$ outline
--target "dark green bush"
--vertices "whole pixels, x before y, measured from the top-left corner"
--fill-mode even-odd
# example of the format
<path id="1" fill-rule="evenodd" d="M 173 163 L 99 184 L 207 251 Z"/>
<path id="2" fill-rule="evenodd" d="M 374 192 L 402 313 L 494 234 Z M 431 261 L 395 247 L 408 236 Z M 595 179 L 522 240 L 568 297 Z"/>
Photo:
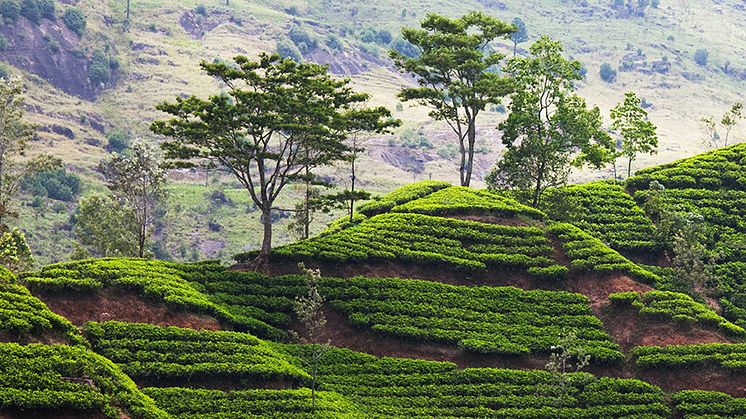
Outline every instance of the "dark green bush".
<path id="1" fill-rule="evenodd" d="M 73 201 L 75 196 L 80 192 L 81 186 L 80 178 L 76 174 L 67 172 L 64 168 L 42 172 L 26 177 L 22 184 L 22 188 L 27 192 L 37 196 L 46 196 L 52 199 L 69 202 Z"/>
<path id="2" fill-rule="evenodd" d="M 38 24 L 42 18 L 42 14 L 38 4 L 38 0 L 21 0 L 20 9 L 20 14 L 25 17 L 30 21 Z"/>
<path id="3" fill-rule="evenodd" d="M 87 23 L 85 14 L 79 9 L 74 7 L 71 7 L 66 10 L 63 16 L 63 21 L 67 27 L 81 37 L 85 31 Z"/>
<path id="4" fill-rule="evenodd" d="M 20 15 L 21 9 L 19 2 L 16 0 L 0 0 L 0 15 L 7 21 L 15 22 Z"/>

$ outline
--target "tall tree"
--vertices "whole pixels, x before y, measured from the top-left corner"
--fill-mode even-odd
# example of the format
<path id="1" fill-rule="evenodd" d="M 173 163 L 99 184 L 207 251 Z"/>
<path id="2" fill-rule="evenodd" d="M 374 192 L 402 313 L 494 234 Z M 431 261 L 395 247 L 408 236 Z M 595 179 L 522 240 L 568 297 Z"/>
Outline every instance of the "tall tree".
<path id="1" fill-rule="evenodd" d="M 511 97 L 508 119 L 499 125 L 506 150 L 504 155 L 488 178 L 488 182 L 492 188 L 507 187 L 531 190 L 531 200 L 534 206 L 538 206 L 543 192 L 546 188 L 565 184 L 572 165 L 581 166 L 586 163 L 599 168 L 608 162 L 613 151 L 611 138 L 602 127 L 602 119 L 598 107 L 588 108 L 584 100 L 574 93 L 574 82 L 581 79 L 579 62 L 566 59 L 562 56 L 562 46 L 547 37 L 542 37 L 530 47 L 530 57 L 515 57 L 509 61 L 507 72 L 514 77 L 516 90 Z"/>
<path id="2" fill-rule="evenodd" d="M 621 135 L 621 155 L 627 157 L 628 161 L 628 166 L 627 177 L 631 177 L 631 172 L 632 164 L 638 154 L 653 154 L 657 152 L 658 140 L 656 127 L 652 122 L 648 120 L 648 113 L 642 108 L 640 98 L 633 92 L 625 93 L 625 100 L 611 110 L 612 128 Z"/>
<path id="3" fill-rule="evenodd" d="M 166 181 L 166 171 L 163 167 L 163 161 L 156 148 L 142 141 L 137 141 L 131 148 L 128 154 L 115 154 L 99 166 L 104 175 L 109 188 L 120 203 L 131 211 L 136 229 L 138 256 L 144 257 L 147 240 L 151 233 L 150 228 L 154 224 L 156 207 L 162 202 L 166 195 L 165 185 Z"/>
<path id="4" fill-rule="evenodd" d="M 18 216 L 14 209 L 17 204 L 18 193 L 23 180 L 26 176 L 61 167 L 61 163 L 59 159 L 46 155 L 42 155 L 23 161 L 28 149 L 28 143 L 34 137 L 35 127 L 31 124 L 24 121 L 24 98 L 22 94 L 22 84 L 20 80 L 14 78 L 8 79 L 0 78 L 0 233 L 8 230 L 7 224 L 9 219 Z"/>
<path id="5" fill-rule="evenodd" d="M 517 45 L 524 42 L 528 41 L 528 34 L 525 23 L 517 16 L 512 22 L 512 23 L 516 30 L 510 36 L 510 38 L 513 42 L 514 46 L 513 53 L 514 58 L 517 52 Z"/>
<path id="6" fill-rule="evenodd" d="M 81 199 L 74 214 L 74 229 L 79 242 L 84 246 L 85 252 L 77 252 L 83 254 L 90 253 L 102 257 L 130 257 L 139 255 L 138 237 L 137 233 L 139 229 L 133 211 L 111 196 L 93 195 Z"/>
<path id="7" fill-rule="evenodd" d="M 404 88 L 398 95 L 403 102 L 413 100 L 432 109 L 430 115 L 433 119 L 446 122 L 454 132 L 458 141 L 460 154 L 460 180 L 462 186 L 468 186 L 471 182 L 476 139 L 477 122 L 479 114 L 490 104 L 497 104 L 510 92 L 509 82 L 495 70 L 504 58 L 503 54 L 493 53 L 488 45 L 497 38 L 506 38 L 515 31 L 514 26 L 480 12 L 472 12 L 460 18 L 454 19 L 431 13 L 421 24 L 421 29 L 406 28 L 402 30 L 403 38 L 419 49 L 421 54 L 411 58 L 395 50 L 390 51 L 390 55 L 399 69 L 414 76 L 419 84 L 418 88 Z"/>
<path id="8" fill-rule="evenodd" d="M 730 135 L 733 129 L 743 118 L 743 103 L 737 101 L 723 116 L 720 121 L 720 127 L 712 115 L 701 119 L 705 133 L 705 137 L 703 141 L 704 145 L 709 148 L 716 148 L 728 146 L 730 139 Z M 725 134 L 723 135 L 720 134 L 720 129 L 724 130 Z"/>
<path id="9" fill-rule="evenodd" d="M 175 116 L 171 119 L 153 122 L 151 131 L 173 138 L 163 144 L 166 156 L 181 165 L 190 165 L 190 160 L 197 158 L 211 158 L 230 170 L 244 187 L 262 213 L 263 231 L 262 246 L 254 265 L 255 269 L 267 271 L 272 238 L 271 216 L 277 198 L 288 184 L 297 180 L 306 171 L 338 160 L 349 148 L 343 143 L 348 134 L 369 118 L 378 119 L 389 117 L 390 112 L 384 108 L 355 108 L 368 100 L 369 96 L 352 90 L 347 79 L 339 80 L 330 76 L 326 67 L 311 63 L 300 63 L 275 55 L 261 54 L 256 62 L 242 56 L 235 57 L 235 65 L 202 62 L 201 66 L 208 74 L 219 79 L 226 87 L 226 93 L 213 96 L 206 100 L 194 96 L 159 105 L 158 109 Z"/>

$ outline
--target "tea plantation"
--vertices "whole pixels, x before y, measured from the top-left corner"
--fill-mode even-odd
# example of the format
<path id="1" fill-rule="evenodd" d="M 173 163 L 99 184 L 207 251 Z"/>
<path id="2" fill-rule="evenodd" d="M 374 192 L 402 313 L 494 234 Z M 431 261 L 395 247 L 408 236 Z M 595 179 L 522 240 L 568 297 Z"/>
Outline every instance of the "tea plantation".
<path id="1" fill-rule="evenodd" d="M 195 263 L 115 258 L 70 261 L 15 275 L 0 271 L 0 417 L 258 418 L 263 417 L 308 418 L 725 418 L 746 416 L 746 249 L 743 245 L 746 232 L 746 147 L 738 145 L 641 172 L 627 182 L 597 182 L 551 190 L 547 193 L 576 206 L 562 211 L 550 205 L 538 211 L 502 194 L 429 181 L 412 184 L 359 206 L 357 213 L 336 222 L 318 236 L 272 249 L 270 275 L 245 270 L 253 252 L 236 255 L 237 265 L 229 267 L 213 261 Z M 659 214 L 651 212 L 650 201 L 696 222 L 706 233 L 703 248 L 712 282 L 698 285 L 682 283 L 680 262 L 660 234 Z M 61 301 L 80 311 L 75 324 L 55 312 Z M 80 321 L 89 309 L 104 300 L 108 310 Z M 318 278 L 295 266 L 298 262 L 321 271 Z M 634 330 L 637 323 L 654 326 L 654 334 Z M 309 301 L 314 310 L 304 317 Z"/>

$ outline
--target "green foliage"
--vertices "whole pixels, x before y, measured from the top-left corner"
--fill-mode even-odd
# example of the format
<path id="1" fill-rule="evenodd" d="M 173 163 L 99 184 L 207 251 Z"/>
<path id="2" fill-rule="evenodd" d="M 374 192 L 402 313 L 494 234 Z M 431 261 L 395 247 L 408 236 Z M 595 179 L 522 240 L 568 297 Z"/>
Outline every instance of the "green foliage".
<path id="1" fill-rule="evenodd" d="M 696 301 L 686 294 L 662 291 L 651 291 L 642 295 L 635 293 L 612 294 L 608 297 L 612 302 L 623 304 L 629 304 L 637 308 L 643 316 L 659 320 L 671 320 L 685 325 L 698 324 L 716 327 L 726 334 L 736 336 L 746 336 L 746 330 L 728 321 L 719 315 L 710 307 L 705 304 Z"/>
<path id="2" fill-rule="evenodd" d="M 61 412 L 84 415 L 99 412 L 111 418 L 117 418 L 126 415 L 132 417 L 155 419 L 165 419 L 170 417 L 157 407 L 154 402 L 140 391 L 132 380 L 123 373 L 110 361 L 80 346 L 30 344 L 24 347 L 14 343 L 0 343 L 0 376 L 4 385 L 0 389 L 0 409 L 15 409 L 42 412 Z"/>
<path id="3" fill-rule="evenodd" d="M 35 0 L 38 8 L 42 17 L 53 21 L 56 20 L 56 6 L 54 0 Z"/>
<path id="4" fill-rule="evenodd" d="M 64 168 L 58 168 L 58 169 L 31 174 L 25 177 L 22 186 L 25 191 L 35 196 L 46 196 L 52 199 L 68 202 L 72 202 L 79 193 L 81 189 L 81 181 L 78 175 L 74 173 L 70 173 Z"/>
<path id="5" fill-rule="evenodd" d="M 287 334 L 249 315 L 233 312 L 218 302 L 217 298 L 203 293 L 193 281 L 213 275 L 224 276 L 225 268 L 217 264 L 202 263 L 192 264 L 180 264 L 171 262 L 136 259 L 110 259 L 93 259 L 49 265 L 36 272 L 27 273 L 22 276 L 22 282 L 31 289 L 49 291 L 71 291 L 89 293 L 108 287 L 138 290 L 142 295 L 162 301 L 174 308 L 212 315 L 219 320 L 233 325 L 240 330 L 275 339 L 283 339 Z"/>
<path id="6" fill-rule="evenodd" d="M 403 146 L 407 148 L 414 149 L 433 149 L 433 144 L 421 130 L 415 130 L 411 128 L 406 128 L 400 135 L 400 141 Z"/>
<path id="7" fill-rule="evenodd" d="M 15 227 L 13 230 L 7 231 L 0 233 L 0 265 L 14 272 L 20 272 L 33 266 L 33 258 L 31 250 L 27 243 L 26 238 L 24 233 Z"/>
<path id="8" fill-rule="evenodd" d="M 205 418 L 211 417 L 230 418 L 247 417 L 247 411 L 256 417 L 282 417 L 304 419 L 340 419 L 363 418 L 357 407 L 337 393 L 324 391 L 315 393 L 315 399 L 313 403 L 311 389 L 276 390 L 256 389 L 231 391 L 227 392 L 216 390 L 181 388 L 162 388 L 148 387 L 142 391 L 155 400 L 159 406 L 176 417 Z"/>
<path id="9" fill-rule="evenodd" d="M 596 378 L 586 373 L 570 373 L 567 403 L 561 409 L 556 405 L 557 397 L 553 376 L 548 372 L 482 368 L 458 369 L 450 363 L 390 358 L 379 358 L 342 349 L 334 349 L 326 352 L 321 361 L 324 374 L 322 381 L 324 390 L 339 393 L 355 404 L 367 417 L 496 417 L 505 418 L 596 417 L 612 418 L 633 417 L 664 418 L 670 416 L 670 410 L 665 404 L 663 392 L 658 388 L 642 381 L 611 378 Z M 285 350 L 296 356 L 313 349 L 306 346 L 288 346 Z"/>
<path id="10" fill-rule="evenodd" d="M 402 89 L 398 97 L 403 101 L 414 101 L 432 109 L 430 115 L 433 119 L 446 122 L 453 130 L 461 153 L 460 178 L 462 186 L 469 186 L 472 174 L 478 116 L 488 105 L 499 103 L 509 90 L 507 79 L 495 71 L 505 56 L 487 51 L 484 46 L 499 38 L 507 38 L 514 30 L 513 26 L 481 12 L 475 11 L 455 19 L 431 13 L 421 23 L 421 29 L 406 28 L 401 31 L 403 39 L 420 49 L 418 55 L 403 53 L 396 49 L 390 50 L 390 55 L 398 69 L 414 76 L 421 87 Z"/>
<path id="11" fill-rule="evenodd" d="M 650 346 L 637 347 L 633 349 L 632 354 L 636 364 L 643 368 L 689 368 L 707 366 L 715 366 L 730 370 L 742 371 L 746 366 L 746 344 L 710 343 L 708 344 L 680 345 L 672 345 L 664 347 Z"/>
<path id="12" fill-rule="evenodd" d="M 289 38 L 295 45 L 302 54 L 310 52 L 318 48 L 319 43 L 317 37 L 309 32 L 304 28 L 300 26 L 294 25 L 290 30 L 288 34 Z"/>
<path id="13" fill-rule="evenodd" d="M 88 78 L 93 86 L 98 87 L 107 85 L 111 78 L 111 74 L 110 61 L 108 56 L 103 50 L 96 50 L 92 55 L 88 68 Z"/>
<path id="14" fill-rule="evenodd" d="M 191 329 L 158 326 L 146 324 L 133 324 L 109 321 L 102 323 L 87 323 L 86 335 L 95 350 L 118 365 L 128 376 L 141 379 L 159 380 L 181 378 L 255 380 L 289 379 L 299 382 L 309 379 L 308 374 L 288 362 L 283 355 L 278 353 L 269 345 L 251 335 L 235 332 L 196 331 Z"/>
<path id="15" fill-rule="evenodd" d="M 620 134 L 622 139 L 621 155 L 627 157 L 628 161 L 628 167 L 627 176 L 631 177 L 632 163 L 638 154 L 657 154 L 658 139 L 655 125 L 649 121 L 647 112 L 642 108 L 640 100 L 635 93 L 629 92 L 625 94 L 625 100 L 621 103 L 611 110 L 612 128 Z"/>
<path id="16" fill-rule="evenodd" d="M 134 222 L 134 217 L 131 210 L 122 206 L 122 204 L 112 197 L 101 195 L 91 195 L 80 200 L 74 216 L 74 230 L 79 242 L 95 254 L 103 257 L 118 256 L 134 256 L 138 253 L 136 232 L 137 227 Z"/>
<path id="17" fill-rule="evenodd" d="M 424 197 L 438 190 L 451 186 L 449 182 L 428 180 L 409 184 L 399 188 L 381 197 L 377 198 L 372 201 L 360 206 L 357 211 L 368 217 L 390 211 L 394 207 L 419 198 Z"/>
<path id="18" fill-rule="evenodd" d="M 478 190 L 465 187 L 455 187 L 451 186 L 434 192 L 424 197 L 407 202 L 391 208 L 391 212 L 415 213 L 433 215 L 490 215 L 506 217 L 523 216 L 541 220 L 545 215 L 539 210 L 523 205 L 512 199 L 486 190 Z"/>
<path id="19" fill-rule="evenodd" d="M 0 16 L 7 21 L 14 22 L 17 20 L 20 15 L 21 10 L 20 3 L 16 0 L 0 0 Z"/>
<path id="20" fill-rule="evenodd" d="M 21 0 L 20 7 L 20 14 L 25 17 L 30 21 L 38 25 L 42 17 L 37 0 Z"/>
<path id="21" fill-rule="evenodd" d="M 275 50 L 277 54 L 283 58 L 290 59 L 298 63 L 303 62 L 303 57 L 301 52 L 295 44 L 289 41 L 285 40 L 281 40 L 277 42 Z"/>
<path id="22" fill-rule="evenodd" d="M 400 36 L 393 40 L 393 42 L 391 46 L 393 50 L 405 57 L 410 58 L 416 58 L 420 53 L 420 49 L 407 40 Z"/>
<path id="23" fill-rule="evenodd" d="M 8 44 L 7 39 L 6 37 L 0 34 L 0 52 L 5 52 L 7 48 Z M 0 78 L 6 78 L 8 77 L 7 70 L 4 69 L 6 68 L 1 68 L 2 72 L 0 72 Z"/>
<path id="24" fill-rule="evenodd" d="M 74 32 L 79 36 L 82 36 L 85 31 L 87 23 L 85 15 L 80 9 L 73 7 L 68 7 L 62 17 L 63 21 L 68 28 Z"/>
<path id="25" fill-rule="evenodd" d="M 746 415 L 746 399 L 733 397 L 728 394 L 714 391 L 696 390 L 685 390 L 674 393 L 671 397 L 677 411 L 681 412 L 684 419 L 705 418 L 738 417 Z"/>
<path id="26" fill-rule="evenodd" d="M 510 39 L 513 41 L 514 47 L 513 55 L 515 56 L 517 51 L 517 44 L 527 42 L 529 39 L 527 29 L 525 24 L 521 18 L 517 17 L 513 19 L 512 24 L 515 28 L 515 32 L 510 35 Z"/>
<path id="27" fill-rule="evenodd" d="M 0 280 L 0 335 L 13 336 L 20 339 L 29 338 L 42 338 L 49 334 L 56 333 L 58 337 L 63 337 L 71 343 L 80 345 L 86 342 L 75 327 L 65 318 L 50 311 L 44 303 L 32 295 L 26 288 L 21 285 L 7 282 L 9 277 L 13 282 L 13 276 L 7 269 L 2 268 L 4 278 Z"/>
<path id="28" fill-rule="evenodd" d="M 558 237 L 562 243 L 562 247 L 566 255 L 570 260 L 571 269 L 577 271 L 589 271 L 601 273 L 623 272 L 640 281 L 651 284 L 655 284 L 660 281 L 659 277 L 651 272 L 644 269 L 625 258 L 616 251 L 610 248 L 598 239 L 571 224 L 565 223 L 554 223 L 547 230 Z"/>
<path id="29" fill-rule="evenodd" d="M 608 63 L 604 63 L 600 66 L 599 75 L 604 82 L 609 83 L 613 83 L 616 79 L 618 74 L 616 69 Z"/>
<path id="30" fill-rule="evenodd" d="M 620 251 L 651 252 L 660 251 L 660 246 L 656 240 L 656 233 L 655 226 L 631 196 L 619 185 L 606 182 L 594 182 L 585 184 L 575 185 L 548 190 L 545 204 L 553 203 L 558 201 L 565 204 L 572 203 L 572 208 L 564 210 L 555 206 L 542 208 L 546 213 L 560 220 L 570 222 L 586 232 L 606 243 L 612 248 Z"/>
<path id="31" fill-rule="evenodd" d="M 581 63 L 562 57 L 563 49 L 560 43 L 543 36 L 531 46 L 529 58 L 515 57 L 510 60 L 507 71 L 514 79 L 515 92 L 511 94 L 510 115 L 499 126 L 503 133 L 502 140 L 507 149 L 488 178 L 488 184 L 492 189 L 510 188 L 532 190 L 532 206 L 537 207 L 546 188 L 565 185 L 572 164 L 579 167 L 587 163 L 594 167 L 601 167 L 609 160 L 612 146 L 611 139 L 602 126 L 603 122 L 598 107 L 588 108 L 584 99 L 575 94 L 574 82 L 581 79 L 579 72 Z"/>
<path id="32" fill-rule="evenodd" d="M 656 180 L 668 189 L 682 189 L 691 188 L 715 190 L 719 189 L 746 190 L 746 143 L 734 145 L 685 159 L 666 164 L 640 170 L 626 184 L 634 190 L 648 189 L 650 182 Z"/>
<path id="33" fill-rule="evenodd" d="M 534 227 L 513 227 L 408 213 L 379 215 L 335 233 L 276 248 L 272 253 L 273 257 L 300 261 L 309 260 L 320 260 L 338 262 L 347 262 L 369 260 L 396 260 L 407 262 L 446 265 L 465 270 L 485 270 L 487 265 L 519 270 L 534 267 L 546 267 L 554 264 L 552 246 L 541 229 Z M 250 253 L 235 256 L 238 261 L 248 260 L 254 255 Z"/>
<path id="34" fill-rule="evenodd" d="M 129 133 L 124 130 L 118 129 L 106 133 L 107 143 L 107 151 L 114 153 L 122 153 L 125 149 L 129 148 L 130 144 L 131 137 Z"/>
<path id="35" fill-rule="evenodd" d="M 237 67 L 223 63 L 201 63 L 202 68 L 211 76 L 217 77 L 227 84 L 228 91 L 203 100 L 194 96 L 159 105 L 158 109 L 171 115 L 173 119 L 156 121 L 150 127 L 154 132 L 171 138 L 162 145 L 168 159 L 177 165 L 186 166 L 194 165 L 193 159 L 215 159 L 231 170 L 262 213 L 262 219 L 270 221 L 275 201 L 287 185 L 319 167 L 343 159 L 349 150 L 345 142 L 350 133 L 381 132 L 399 121 L 389 121 L 390 112 L 383 107 L 369 108 L 362 107 L 370 96 L 355 92 L 349 87 L 350 79 L 336 79 L 329 74 L 327 67 L 311 63 L 298 63 L 275 55 L 261 54 L 255 62 L 241 55 L 234 59 Z M 272 222 L 265 222 L 261 250 L 255 262 L 257 269 L 266 269 L 272 240 Z M 232 139 L 243 137 L 244 141 L 237 142 Z"/>

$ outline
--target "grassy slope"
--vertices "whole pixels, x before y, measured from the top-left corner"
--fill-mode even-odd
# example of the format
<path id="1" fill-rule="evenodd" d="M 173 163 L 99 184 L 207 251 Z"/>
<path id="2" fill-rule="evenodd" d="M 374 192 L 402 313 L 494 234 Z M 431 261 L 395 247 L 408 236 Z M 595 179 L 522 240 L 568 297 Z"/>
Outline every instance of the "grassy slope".
<path id="1" fill-rule="evenodd" d="M 470 0 L 456 3 L 432 0 L 408 2 L 406 18 L 401 18 L 402 3 L 390 0 L 372 2 L 235 0 L 227 10 L 221 0 L 202 1 L 209 11 L 226 10 L 243 20 L 243 25 L 223 24 L 195 40 L 181 27 L 178 19 L 195 5 L 172 0 L 145 0 L 133 2 L 133 24 L 130 32 L 123 33 L 120 26 L 124 16 L 123 1 L 87 0 L 77 4 L 88 14 L 88 30 L 80 45 L 89 51 L 106 41 L 115 46 L 122 69 L 117 85 L 92 103 L 63 94 L 35 76 L 28 76 L 29 103 L 43 112 L 30 115 L 30 119 L 45 124 L 51 122 L 72 127 L 77 137 L 73 140 L 44 132 L 36 148 L 58 155 L 89 180 L 98 181 L 90 170 L 106 154 L 101 145 L 87 145 L 95 139 L 104 144 L 103 135 L 90 127 L 90 117 L 106 120 L 108 129 L 124 128 L 136 135 L 147 136 L 149 120 L 163 116 L 153 109 L 155 104 L 185 93 L 207 94 L 219 88 L 213 81 L 199 72 L 196 65 L 201 59 L 227 58 L 240 53 L 251 55 L 274 48 L 277 39 L 285 37 L 292 20 L 304 22 L 307 28 L 315 28 L 320 37 L 347 27 L 359 32 L 367 27 L 384 28 L 396 34 L 402 26 L 414 26 L 430 10 L 455 16 L 472 9 L 485 9 L 481 2 Z M 707 112 L 720 113 L 732 102 L 743 98 L 744 83 L 725 76 L 715 66 L 729 60 L 734 68 L 746 68 L 745 33 L 738 27 L 745 13 L 734 8 L 736 1 L 705 3 L 663 1 L 659 10 L 651 10 L 646 18 L 620 19 L 605 7 L 607 1 L 595 0 L 586 9 L 566 0 L 526 1 L 507 4 L 505 9 L 488 9 L 490 13 L 507 20 L 520 15 L 527 24 L 531 39 L 545 33 L 563 41 L 569 54 L 587 64 L 589 78 L 579 85 L 581 94 L 606 111 L 621 99 L 623 91 L 634 90 L 654 105 L 650 117 L 660 126 L 661 144 L 659 155 L 639 159 L 638 167 L 700 152 L 697 121 Z M 67 217 L 62 214 L 39 216 L 26 209 L 20 224 L 37 235 L 40 264 L 64 259 L 72 247 L 58 244 L 68 235 L 61 227 Z M 458 179 L 454 163 L 441 160 L 426 163 L 424 174 L 412 175 L 373 159 L 365 159 L 361 178 L 373 182 L 371 189 L 381 191 L 414 178 L 433 177 L 453 181 Z M 650 62 L 667 56 L 674 64 L 670 75 L 646 75 L 638 72 L 622 73 L 612 86 L 600 81 L 597 70 L 602 62 L 619 63 L 621 56 L 641 48 Z M 408 82 L 389 67 L 376 67 L 353 78 L 353 85 L 372 94 L 374 102 L 396 109 L 395 91 Z M 257 245 L 255 216 L 225 210 L 215 216 L 224 229 L 226 254 Z M 219 257 L 201 219 L 178 227 L 169 226 L 170 252 L 181 258 L 181 242 L 206 248 L 199 256 Z M 448 142 L 448 132 L 442 124 L 431 122 L 425 109 L 407 105 L 394 114 L 410 127 L 422 126 L 437 148 Z M 483 135 L 491 151 L 478 166 L 479 173 L 488 170 L 501 146 L 492 128 L 504 115 L 487 113 Z M 184 179 L 174 188 L 194 197 L 186 211 L 168 210 L 172 219 L 179 220 L 199 212 L 201 190 L 196 179 Z M 693 52 L 702 46 L 710 51 L 711 66 L 702 69 L 693 62 Z M 375 153 L 386 148 L 386 138 L 374 139 L 369 147 Z M 702 75 L 702 81 L 687 81 L 682 75 L 685 71 Z M 580 173 L 575 178 L 586 179 L 608 175 L 597 173 Z M 301 16 L 291 16 L 283 9 L 295 5 Z M 289 239 L 280 225 L 277 241 L 281 243 Z M 360 42 L 348 36 L 348 48 Z M 746 136 L 743 126 L 735 135 Z M 199 234 L 190 235 L 195 227 Z"/>

